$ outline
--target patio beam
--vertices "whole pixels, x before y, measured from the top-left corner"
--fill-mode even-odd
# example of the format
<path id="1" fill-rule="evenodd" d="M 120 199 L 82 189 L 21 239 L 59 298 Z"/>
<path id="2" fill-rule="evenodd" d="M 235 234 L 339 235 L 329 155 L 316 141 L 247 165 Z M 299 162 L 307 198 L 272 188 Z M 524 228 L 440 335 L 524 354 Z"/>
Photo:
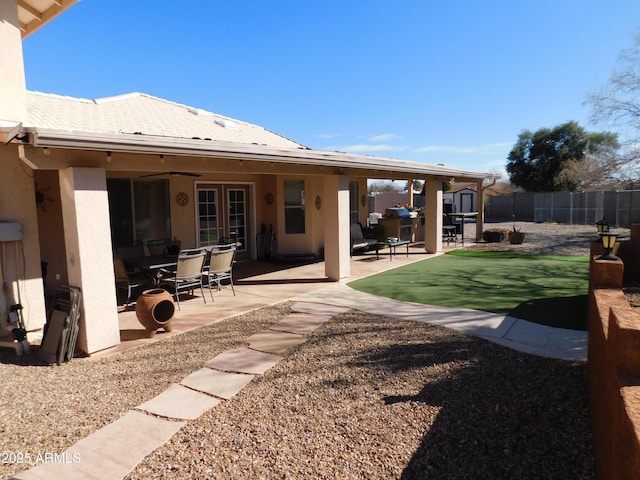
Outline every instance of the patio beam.
<path id="1" fill-rule="evenodd" d="M 348 169 L 366 170 L 385 174 L 412 175 L 416 177 L 431 177 L 436 176 L 446 178 L 465 179 L 469 181 L 482 180 L 488 175 L 484 173 L 455 169 L 436 165 L 335 152 L 329 152 L 306 149 L 288 149 L 246 144 L 128 134 L 104 134 L 80 132 L 70 132 L 48 129 L 26 129 L 30 134 L 32 144 L 36 147 L 59 148 L 75 150 L 151 154 L 170 156 L 218 158 L 263 162 L 269 165 L 303 163 L 309 166 L 344 169 L 337 172 L 346 174 Z"/>

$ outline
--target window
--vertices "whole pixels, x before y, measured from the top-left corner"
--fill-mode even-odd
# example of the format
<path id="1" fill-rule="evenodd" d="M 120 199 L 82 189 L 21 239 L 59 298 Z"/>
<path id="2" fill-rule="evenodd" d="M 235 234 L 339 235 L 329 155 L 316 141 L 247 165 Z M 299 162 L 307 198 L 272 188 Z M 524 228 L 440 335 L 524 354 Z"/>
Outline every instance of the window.
<path id="1" fill-rule="evenodd" d="M 294 234 L 305 233 L 305 199 L 304 180 L 292 180 L 284 182 L 285 210 L 285 233 L 290 234 Z"/>
<path id="2" fill-rule="evenodd" d="M 133 181 L 129 179 L 107 179 L 107 186 L 109 201 L 112 242 L 114 248 L 132 245 L 135 241 L 145 244 L 149 240 L 161 238 L 171 238 L 169 198 L 169 188 L 167 180 Z"/>
<path id="3" fill-rule="evenodd" d="M 349 205 L 350 219 L 350 223 L 358 223 L 358 182 L 349 182 L 349 194 L 350 200 Z"/>

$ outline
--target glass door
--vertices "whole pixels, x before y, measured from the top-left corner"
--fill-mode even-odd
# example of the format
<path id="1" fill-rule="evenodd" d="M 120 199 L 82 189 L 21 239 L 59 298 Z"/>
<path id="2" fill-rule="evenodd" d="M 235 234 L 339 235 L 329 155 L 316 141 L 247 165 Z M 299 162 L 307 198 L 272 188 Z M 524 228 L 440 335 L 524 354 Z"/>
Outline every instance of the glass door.
<path id="1" fill-rule="evenodd" d="M 214 245 L 218 244 L 220 238 L 224 236 L 223 225 L 221 221 L 220 191 L 220 187 L 209 186 L 205 188 L 201 186 L 198 190 L 198 245 L 202 247 Z"/>
<path id="2" fill-rule="evenodd" d="M 248 225 L 249 221 L 248 208 L 248 185 L 200 185 L 198 189 L 198 240 L 200 246 L 209 246 L 224 243 L 236 243 L 237 248 L 236 259 L 250 258 L 250 238 Z"/>

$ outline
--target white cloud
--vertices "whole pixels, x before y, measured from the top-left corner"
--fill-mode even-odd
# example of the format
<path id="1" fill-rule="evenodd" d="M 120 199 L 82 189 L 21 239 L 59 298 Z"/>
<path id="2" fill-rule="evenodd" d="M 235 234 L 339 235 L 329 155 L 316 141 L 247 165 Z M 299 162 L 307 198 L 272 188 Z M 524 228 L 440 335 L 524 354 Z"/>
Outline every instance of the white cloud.
<path id="1" fill-rule="evenodd" d="M 401 136 L 394 134 L 379 134 L 381 135 L 376 135 L 369 137 L 369 141 L 376 142 L 382 142 L 396 140 L 402 138 Z"/>
<path id="2" fill-rule="evenodd" d="M 384 144 L 355 144 L 353 145 L 345 145 L 336 148 L 336 150 L 351 153 L 373 152 L 390 151 L 400 151 L 405 150 L 409 147 L 403 146 L 399 146 Z"/>
<path id="3" fill-rule="evenodd" d="M 318 138 L 323 138 L 325 139 L 334 138 L 344 135 L 341 133 L 324 133 L 322 134 L 316 134 L 315 137 Z"/>
<path id="4" fill-rule="evenodd" d="M 514 144 L 511 142 L 507 142 L 503 143 L 499 143 L 479 145 L 463 146 L 453 146 L 437 145 L 421 147 L 414 149 L 414 152 L 419 153 L 424 153 L 437 152 L 459 154 L 468 154 L 485 155 L 501 153 Z"/>

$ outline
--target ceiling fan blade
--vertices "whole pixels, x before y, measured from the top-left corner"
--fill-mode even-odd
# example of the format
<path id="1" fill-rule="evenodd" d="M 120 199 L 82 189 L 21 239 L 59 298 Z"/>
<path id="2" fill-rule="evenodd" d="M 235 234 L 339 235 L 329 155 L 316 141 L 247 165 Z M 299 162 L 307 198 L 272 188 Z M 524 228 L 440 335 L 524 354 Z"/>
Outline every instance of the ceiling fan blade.
<path id="1" fill-rule="evenodd" d="M 167 175 L 167 173 L 153 173 L 155 174 L 150 174 L 142 175 L 138 178 L 152 177 L 157 176 Z"/>
<path id="2" fill-rule="evenodd" d="M 185 176 L 200 177 L 201 175 L 197 173 L 187 172 L 179 172 L 175 171 L 173 172 L 167 172 L 172 176 Z"/>
<path id="3" fill-rule="evenodd" d="M 168 172 L 141 175 L 140 178 L 169 175 L 167 176 L 185 176 L 200 177 L 201 175 L 202 174 L 187 172 L 172 171 Z"/>

